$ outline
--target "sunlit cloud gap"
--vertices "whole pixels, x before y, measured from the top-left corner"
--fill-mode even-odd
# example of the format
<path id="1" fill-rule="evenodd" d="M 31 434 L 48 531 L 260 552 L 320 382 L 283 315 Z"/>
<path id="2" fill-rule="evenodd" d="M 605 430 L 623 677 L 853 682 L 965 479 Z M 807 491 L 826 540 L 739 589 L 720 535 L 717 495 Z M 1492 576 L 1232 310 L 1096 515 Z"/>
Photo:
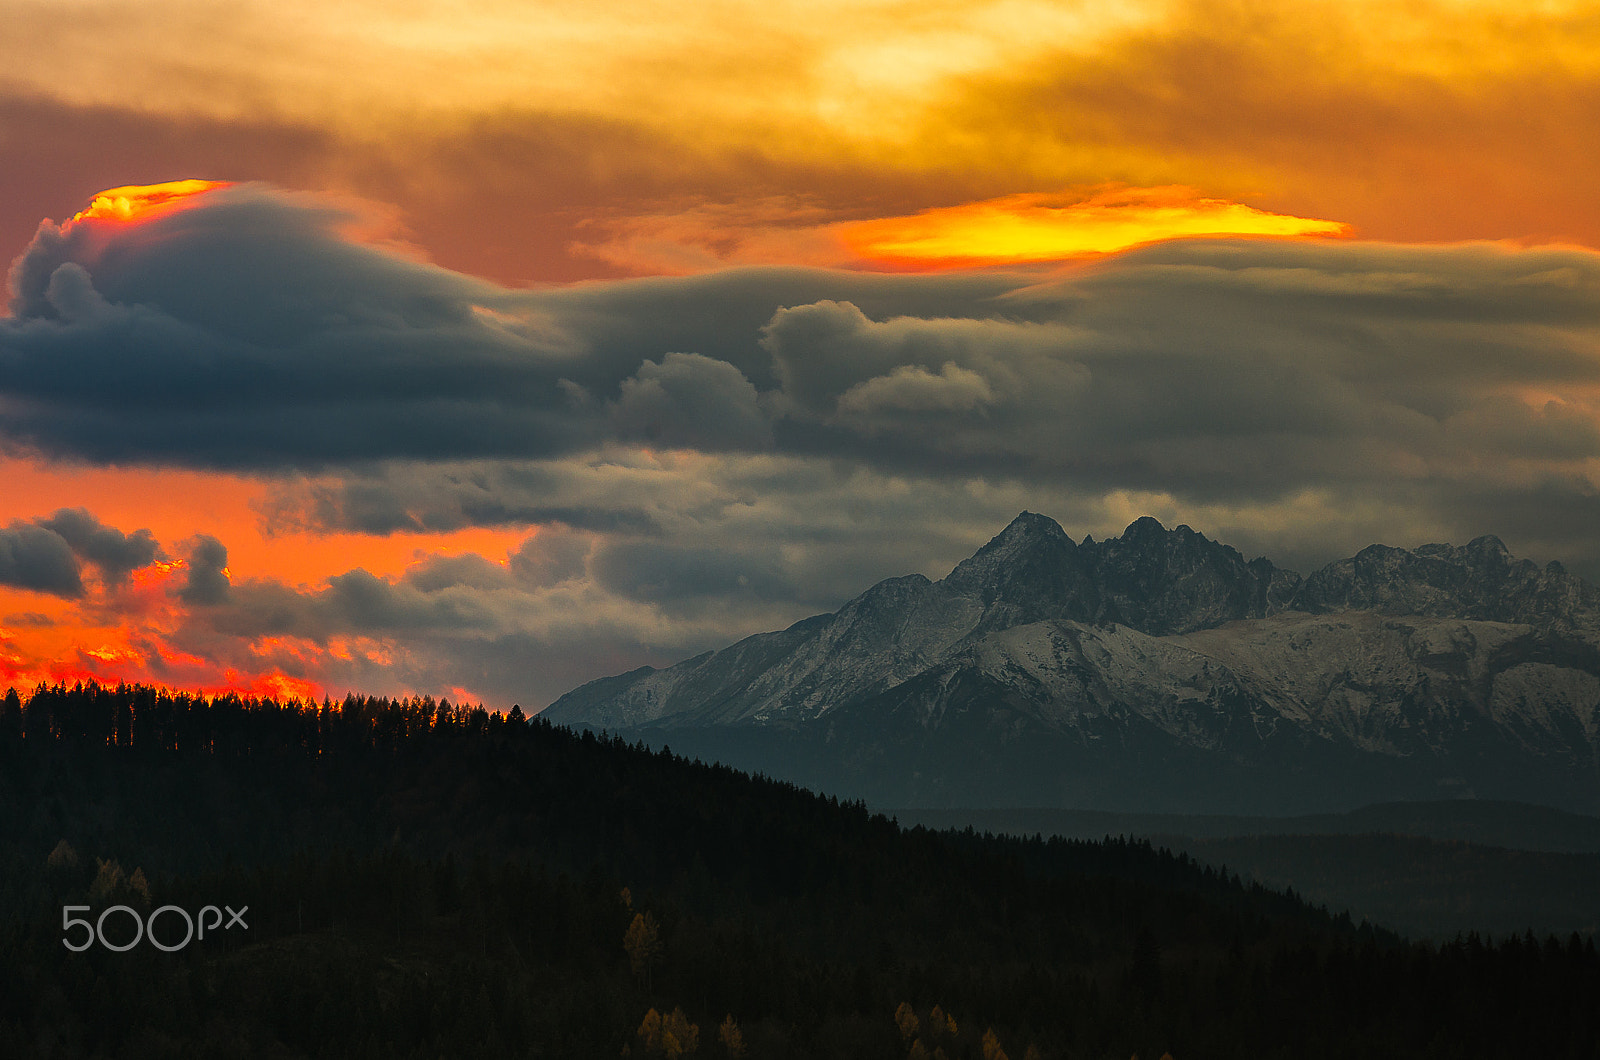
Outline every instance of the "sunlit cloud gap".
<path id="1" fill-rule="evenodd" d="M 1226 200 L 1207 198 L 1184 186 L 1125 188 L 1104 191 L 1081 201 L 1062 203 L 1060 195 L 1024 194 L 848 225 L 840 233 L 853 251 L 868 260 L 933 268 L 1038 262 L 1110 253 L 1132 247 L 1175 238 L 1256 236 L 1279 237 L 1350 236 L 1351 227 L 1341 222 L 1276 214 Z"/>

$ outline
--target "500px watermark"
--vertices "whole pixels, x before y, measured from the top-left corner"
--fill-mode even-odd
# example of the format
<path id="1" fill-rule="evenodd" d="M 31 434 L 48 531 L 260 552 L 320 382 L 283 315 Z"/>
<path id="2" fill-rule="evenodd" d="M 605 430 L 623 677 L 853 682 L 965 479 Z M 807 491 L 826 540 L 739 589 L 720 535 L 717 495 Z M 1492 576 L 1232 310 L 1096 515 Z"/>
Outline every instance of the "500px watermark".
<path id="1" fill-rule="evenodd" d="M 97 943 L 115 953 L 130 950 L 146 939 L 157 949 L 167 952 L 182 950 L 195 939 L 203 940 L 208 930 L 215 933 L 219 927 L 225 931 L 237 926 L 247 931 L 248 926 L 243 917 L 250 907 L 244 906 L 236 911 L 231 907 L 208 905 L 201 909 L 197 917 L 177 905 L 164 905 L 151 912 L 146 919 L 128 905 L 113 905 L 103 910 L 94 922 L 72 915 L 78 912 L 89 912 L 92 907 L 87 905 L 68 905 L 63 907 L 63 945 L 70 951 L 83 952 Z M 133 923 L 132 941 L 114 942 L 107 939 L 105 929 L 107 918 L 116 913 L 125 914 Z M 174 917 L 182 919 L 184 933 L 182 939 L 174 943 L 163 942 L 156 935 L 156 922 L 165 914 L 171 922 Z M 82 942 L 75 944 L 70 935 L 76 927 L 83 930 Z M 223 923 L 223 908 L 228 913 L 228 921 Z"/>

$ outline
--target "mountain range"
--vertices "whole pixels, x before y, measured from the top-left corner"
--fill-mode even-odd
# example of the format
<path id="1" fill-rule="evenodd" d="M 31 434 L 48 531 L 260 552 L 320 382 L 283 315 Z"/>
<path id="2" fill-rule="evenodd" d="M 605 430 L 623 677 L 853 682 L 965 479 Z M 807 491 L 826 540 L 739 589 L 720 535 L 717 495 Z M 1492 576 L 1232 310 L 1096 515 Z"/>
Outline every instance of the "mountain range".
<path id="1" fill-rule="evenodd" d="M 1181 527 L 1140 517 L 1117 538 L 1076 542 L 1049 517 L 1025 512 L 940 582 L 916 574 L 882 581 L 839 609 L 660 669 L 647 667 L 575 688 L 543 712 L 551 722 L 599 729 L 882 806 L 1053 806 L 1116 811 L 1272 814 L 1336 812 L 1383 800 L 1473 797 L 1520 800 L 1589 813 L 1600 811 L 1600 591 L 1560 566 L 1514 559 L 1496 537 L 1407 549 L 1374 545 L 1305 577 Z"/>

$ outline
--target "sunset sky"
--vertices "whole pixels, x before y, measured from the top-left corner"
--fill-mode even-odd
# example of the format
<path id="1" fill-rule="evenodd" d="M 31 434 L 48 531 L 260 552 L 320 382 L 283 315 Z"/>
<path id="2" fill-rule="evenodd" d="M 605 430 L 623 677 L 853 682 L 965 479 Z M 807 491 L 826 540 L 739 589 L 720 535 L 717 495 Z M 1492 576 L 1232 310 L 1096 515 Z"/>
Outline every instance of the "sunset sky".
<path id="1" fill-rule="evenodd" d="M 917 571 L 939 578 L 1025 508 L 1101 538 L 1148 513 L 1304 571 L 1376 541 L 1405 546 L 1497 533 L 1516 554 L 1600 578 L 1600 5 L 1591 0 L 935 2 L 589 3 L 266 0 L 0 0 L 0 250 L 12 262 L 0 357 L 0 687 L 90 677 L 286 695 L 421 694 L 536 709 L 582 681 L 689 655 L 835 607 L 880 578 Z"/>

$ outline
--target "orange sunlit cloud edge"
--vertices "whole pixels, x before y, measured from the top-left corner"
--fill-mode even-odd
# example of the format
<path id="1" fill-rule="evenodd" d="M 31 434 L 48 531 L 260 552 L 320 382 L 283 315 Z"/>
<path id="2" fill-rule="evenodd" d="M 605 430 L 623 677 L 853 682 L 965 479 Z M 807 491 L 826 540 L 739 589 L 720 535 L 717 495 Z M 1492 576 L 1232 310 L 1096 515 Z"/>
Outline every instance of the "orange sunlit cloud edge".
<path id="1" fill-rule="evenodd" d="M 686 203 L 671 211 L 579 224 L 590 238 L 569 243 L 568 250 L 641 276 L 693 274 L 746 265 L 795 265 L 863 271 L 901 272 L 1033 268 L 1102 257 L 1168 240 L 1209 238 L 1284 239 L 1350 238 L 1355 228 L 1346 222 L 1271 212 L 1227 199 L 1206 196 L 1187 186 L 1136 187 L 1108 185 L 1080 192 L 1022 193 L 864 220 L 827 220 L 816 203 L 780 198 L 754 203 Z"/>
<path id="2" fill-rule="evenodd" d="M 192 205 L 195 198 L 209 192 L 231 186 L 233 182 L 196 179 L 185 179 L 149 185 L 130 185 L 104 190 L 92 196 L 90 205 L 72 216 L 71 222 L 97 221 L 135 222 L 168 212 L 182 205 Z"/>
<path id="3" fill-rule="evenodd" d="M 189 564 L 178 560 L 158 562 L 133 573 L 128 585 L 84 601 L 38 600 L 33 594 L 9 588 L 0 589 L 0 607 L 11 611 L 0 623 L 0 687 L 25 691 L 43 685 L 94 683 L 101 685 L 140 684 L 193 694 L 308 700 L 324 699 L 340 682 L 329 674 L 331 665 L 354 662 L 388 667 L 404 650 L 384 637 L 338 633 L 321 642 L 297 635 L 257 635 L 239 640 L 230 652 L 218 655 L 185 640 L 186 612 L 177 594 Z M 415 688 L 390 688 L 390 695 L 416 695 Z M 32 610 L 10 610 L 19 604 Z"/>
<path id="4" fill-rule="evenodd" d="M 82 571 L 90 592 L 75 600 L 21 588 L 0 585 L 0 689 L 82 681 L 144 683 L 177 691 L 317 699 L 344 690 L 349 682 L 332 671 L 352 661 L 385 668 L 402 650 L 381 638 L 336 634 L 323 643 L 295 637 L 255 637 L 224 652 L 178 646 L 172 638 L 186 617 L 175 595 L 190 564 L 180 554 L 197 533 L 217 537 L 229 549 L 225 578 L 279 585 L 290 591 L 317 592 L 333 577 L 357 567 L 393 584 L 412 568 L 436 558 L 474 554 L 500 566 L 539 529 L 474 527 L 427 533 L 401 531 L 382 536 L 305 529 L 263 499 L 260 481 L 212 472 L 88 467 L 38 463 L 14 457 L 0 461 L 13 522 L 86 504 L 115 527 L 152 529 L 169 557 L 133 571 L 124 585 L 110 588 L 87 567 Z M 407 686 L 388 689 L 394 695 L 423 691 Z"/>
<path id="5" fill-rule="evenodd" d="M 1259 238 L 1349 237 L 1353 229 L 1343 222 L 1273 213 L 1228 200 L 1204 197 L 1192 188 L 1175 185 L 1149 188 L 1109 187 L 1077 201 L 1062 195 L 1027 193 L 840 226 L 838 235 L 859 258 L 893 268 L 934 270 L 1037 263 L 1100 256 L 1170 239 L 1248 237 Z"/>

